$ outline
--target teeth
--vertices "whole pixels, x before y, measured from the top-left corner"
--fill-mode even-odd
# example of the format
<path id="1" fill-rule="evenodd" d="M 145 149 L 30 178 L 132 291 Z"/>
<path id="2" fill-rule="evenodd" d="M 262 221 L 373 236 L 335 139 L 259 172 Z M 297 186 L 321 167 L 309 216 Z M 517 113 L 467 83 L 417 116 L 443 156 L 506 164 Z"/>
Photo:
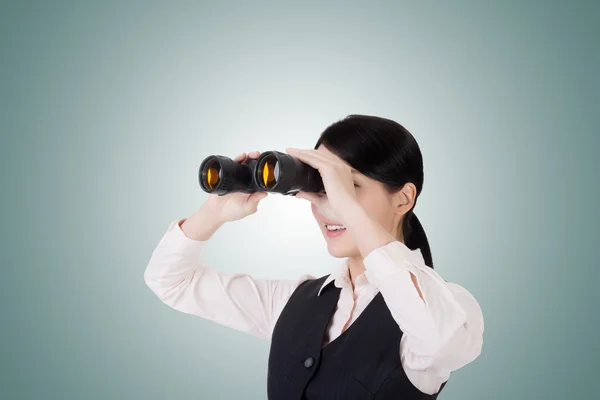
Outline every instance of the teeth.
<path id="1" fill-rule="evenodd" d="M 343 229 L 347 229 L 343 226 L 339 225 L 326 225 L 327 230 L 332 231 Z"/>

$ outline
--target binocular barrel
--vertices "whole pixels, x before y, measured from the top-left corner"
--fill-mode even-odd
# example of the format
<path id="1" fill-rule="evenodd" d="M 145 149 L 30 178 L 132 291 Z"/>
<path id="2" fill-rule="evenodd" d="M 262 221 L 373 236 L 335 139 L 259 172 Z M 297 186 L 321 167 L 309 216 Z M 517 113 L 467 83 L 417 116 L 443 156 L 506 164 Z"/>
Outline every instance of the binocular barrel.
<path id="1" fill-rule="evenodd" d="M 322 179 L 318 170 L 288 154 L 276 151 L 268 151 L 261 154 L 258 159 L 249 159 L 243 163 L 235 162 L 231 158 L 219 155 L 212 155 L 205 158 L 202 162 L 199 169 L 199 182 L 202 189 L 208 193 L 222 195 L 234 192 L 252 193 L 258 191 L 272 192 L 287 195 L 294 195 L 299 191 L 325 193 Z"/>

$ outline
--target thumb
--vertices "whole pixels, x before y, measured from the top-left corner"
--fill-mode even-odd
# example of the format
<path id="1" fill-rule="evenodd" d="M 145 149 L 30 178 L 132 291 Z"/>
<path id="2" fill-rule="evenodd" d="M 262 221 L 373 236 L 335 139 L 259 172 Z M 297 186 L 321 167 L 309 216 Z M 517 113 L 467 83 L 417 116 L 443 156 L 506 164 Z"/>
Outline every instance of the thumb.
<path id="1" fill-rule="evenodd" d="M 267 197 L 268 193 L 266 192 L 258 191 L 253 193 L 249 196 L 247 201 L 253 203 L 257 203 L 264 198 Z"/>
<path id="2" fill-rule="evenodd" d="M 304 199 L 316 204 L 319 200 L 320 199 L 319 196 L 313 193 L 303 192 L 299 192 L 294 196 L 297 198 Z"/>

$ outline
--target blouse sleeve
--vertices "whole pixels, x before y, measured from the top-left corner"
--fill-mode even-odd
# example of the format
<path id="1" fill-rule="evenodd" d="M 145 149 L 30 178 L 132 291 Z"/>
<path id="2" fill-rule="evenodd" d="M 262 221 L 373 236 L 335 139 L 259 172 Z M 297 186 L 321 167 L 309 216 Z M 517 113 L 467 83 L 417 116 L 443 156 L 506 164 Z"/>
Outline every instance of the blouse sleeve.
<path id="1" fill-rule="evenodd" d="M 248 274 L 238 273 L 220 273 L 202 260 L 203 250 L 208 242 L 194 240 L 186 236 L 180 226 L 186 219 L 182 219 L 171 222 L 166 232 L 152 253 L 144 273 L 145 283 L 163 303 L 176 310 L 201 317 L 223 325 L 261 338 L 270 339 L 274 325 L 285 304 L 297 286 L 306 279 L 313 278 L 309 275 L 303 275 L 300 279 L 282 280 L 257 279 Z"/>
<path id="2" fill-rule="evenodd" d="M 440 375 L 447 375 L 477 358 L 481 352 L 484 326 L 482 311 L 477 301 L 466 289 L 456 284 L 447 282 L 436 272 L 425 264 L 420 250 L 411 250 L 399 241 L 394 241 L 371 252 L 364 260 L 367 279 L 378 287 L 394 319 L 404 333 L 400 346 L 400 357 L 404 367 L 416 370 L 437 369 Z M 420 297 L 411 278 L 411 272 L 415 277 L 424 299 Z"/>

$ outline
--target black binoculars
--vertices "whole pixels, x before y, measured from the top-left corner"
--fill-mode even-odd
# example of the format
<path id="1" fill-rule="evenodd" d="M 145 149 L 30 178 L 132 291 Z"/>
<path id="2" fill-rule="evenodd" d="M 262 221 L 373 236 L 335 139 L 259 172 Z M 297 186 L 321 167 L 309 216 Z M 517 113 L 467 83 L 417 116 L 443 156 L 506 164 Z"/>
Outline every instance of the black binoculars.
<path id="1" fill-rule="evenodd" d="M 231 158 L 219 155 L 212 155 L 205 158 L 202 162 L 199 169 L 199 182 L 201 187 L 205 192 L 220 195 L 236 192 L 250 193 L 258 191 L 271 192 L 294 196 L 298 191 L 325 193 L 324 186 L 319 171 L 311 166 L 288 154 L 276 151 L 268 151 L 263 153 L 256 159 L 249 159 L 242 163 L 233 161 Z"/>

